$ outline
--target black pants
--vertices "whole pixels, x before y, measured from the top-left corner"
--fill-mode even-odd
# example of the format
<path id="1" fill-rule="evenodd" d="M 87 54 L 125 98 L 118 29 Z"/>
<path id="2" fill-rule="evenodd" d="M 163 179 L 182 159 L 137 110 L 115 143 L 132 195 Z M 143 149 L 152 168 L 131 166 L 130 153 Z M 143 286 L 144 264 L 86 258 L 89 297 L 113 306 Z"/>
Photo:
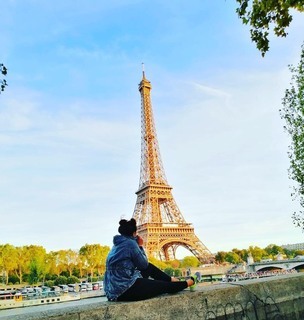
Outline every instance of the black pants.
<path id="1" fill-rule="evenodd" d="M 143 300 L 151 298 L 161 294 L 168 293 L 175 293 L 183 290 L 188 287 L 187 282 L 185 281 L 171 282 L 171 277 L 166 274 L 156 267 L 153 264 L 149 263 L 148 268 L 141 271 L 143 278 L 138 278 L 134 284 L 130 288 L 117 298 L 118 301 L 132 301 Z M 149 277 L 152 278 L 154 279 L 149 279 Z"/>

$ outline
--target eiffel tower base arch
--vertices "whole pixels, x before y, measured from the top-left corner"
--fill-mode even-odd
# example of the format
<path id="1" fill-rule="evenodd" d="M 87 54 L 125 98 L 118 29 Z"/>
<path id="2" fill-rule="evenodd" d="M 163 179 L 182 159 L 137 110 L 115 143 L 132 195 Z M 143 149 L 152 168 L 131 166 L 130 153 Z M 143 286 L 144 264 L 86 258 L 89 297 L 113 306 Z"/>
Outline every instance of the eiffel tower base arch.
<path id="1" fill-rule="evenodd" d="M 174 223 L 170 224 L 154 223 L 146 223 L 146 224 L 138 226 L 137 233 L 143 238 L 147 255 L 164 261 L 175 260 L 176 258 L 176 251 L 179 246 L 183 247 L 190 251 L 202 264 L 212 263 L 214 259 L 210 252 L 194 233 L 194 229 L 191 224 L 187 223 L 180 224 Z"/>

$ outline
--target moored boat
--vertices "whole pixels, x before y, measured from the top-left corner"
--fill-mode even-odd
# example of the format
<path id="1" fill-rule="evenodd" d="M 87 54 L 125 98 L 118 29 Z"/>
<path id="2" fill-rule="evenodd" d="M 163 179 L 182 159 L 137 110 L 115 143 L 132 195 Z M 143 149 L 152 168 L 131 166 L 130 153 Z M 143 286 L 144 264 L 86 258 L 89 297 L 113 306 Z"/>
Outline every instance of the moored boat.
<path id="1" fill-rule="evenodd" d="M 51 293 L 48 292 L 44 294 L 36 295 L 32 295 L 22 294 L 18 292 L 12 293 L 0 292 L 0 309 L 8 309 L 22 307 L 42 305 L 49 304 L 64 302 L 78 300 L 80 299 L 80 293 L 67 293 L 67 294 L 51 292 Z"/>

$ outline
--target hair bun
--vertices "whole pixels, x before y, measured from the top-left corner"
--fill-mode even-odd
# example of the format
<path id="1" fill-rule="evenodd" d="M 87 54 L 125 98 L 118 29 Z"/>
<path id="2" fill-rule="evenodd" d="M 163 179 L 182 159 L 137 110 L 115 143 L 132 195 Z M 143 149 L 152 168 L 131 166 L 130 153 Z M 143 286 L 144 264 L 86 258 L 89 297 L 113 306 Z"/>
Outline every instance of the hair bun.
<path id="1" fill-rule="evenodd" d="M 122 218 L 119 222 L 119 225 L 122 226 L 127 224 L 129 222 L 127 220 L 123 219 Z"/>
<path id="2" fill-rule="evenodd" d="M 130 224 L 135 226 L 136 224 L 136 220 L 133 218 L 130 219 Z"/>
<path id="3" fill-rule="evenodd" d="M 131 218 L 128 222 L 126 219 L 122 219 L 119 221 L 119 225 L 118 232 L 123 235 L 128 236 L 132 236 L 137 229 L 136 222 L 137 221 L 133 218 Z"/>

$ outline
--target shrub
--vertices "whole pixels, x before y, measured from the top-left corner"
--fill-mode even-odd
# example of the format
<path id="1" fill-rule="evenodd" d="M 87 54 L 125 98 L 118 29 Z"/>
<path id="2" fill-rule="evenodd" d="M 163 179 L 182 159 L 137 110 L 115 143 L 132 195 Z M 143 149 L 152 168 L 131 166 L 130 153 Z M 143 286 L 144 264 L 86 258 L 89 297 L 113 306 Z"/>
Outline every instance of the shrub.
<path id="1" fill-rule="evenodd" d="M 78 283 L 81 281 L 75 276 L 70 276 L 72 277 L 68 277 L 67 280 L 67 284 L 71 284 Z"/>
<path id="2" fill-rule="evenodd" d="M 164 271 L 167 275 L 172 276 L 173 276 L 174 270 L 173 268 L 169 267 L 168 267 L 164 269 Z"/>
<path id="3" fill-rule="evenodd" d="M 60 274 L 60 276 L 63 276 L 67 278 L 69 277 L 69 272 L 67 271 L 62 271 Z"/>
<path id="4" fill-rule="evenodd" d="M 53 274 L 46 274 L 45 279 L 46 280 L 55 280 L 57 277 L 57 275 Z"/>
<path id="5" fill-rule="evenodd" d="M 15 275 L 10 275 L 8 281 L 13 284 L 15 284 L 19 283 L 19 277 L 18 277 Z"/>
<path id="6" fill-rule="evenodd" d="M 174 269 L 174 276 L 176 277 L 180 277 L 182 274 L 181 270 L 179 269 Z"/>
<path id="7" fill-rule="evenodd" d="M 58 285 L 67 284 L 67 277 L 63 276 L 60 276 L 56 278 L 54 282 L 55 285 Z"/>
<path id="8" fill-rule="evenodd" d="M 55 286 L 54 285 L 54 281 L 52 280 L 47 280 L 46 282 L 45 280 L 45 285 L 49 287 Z"/>

